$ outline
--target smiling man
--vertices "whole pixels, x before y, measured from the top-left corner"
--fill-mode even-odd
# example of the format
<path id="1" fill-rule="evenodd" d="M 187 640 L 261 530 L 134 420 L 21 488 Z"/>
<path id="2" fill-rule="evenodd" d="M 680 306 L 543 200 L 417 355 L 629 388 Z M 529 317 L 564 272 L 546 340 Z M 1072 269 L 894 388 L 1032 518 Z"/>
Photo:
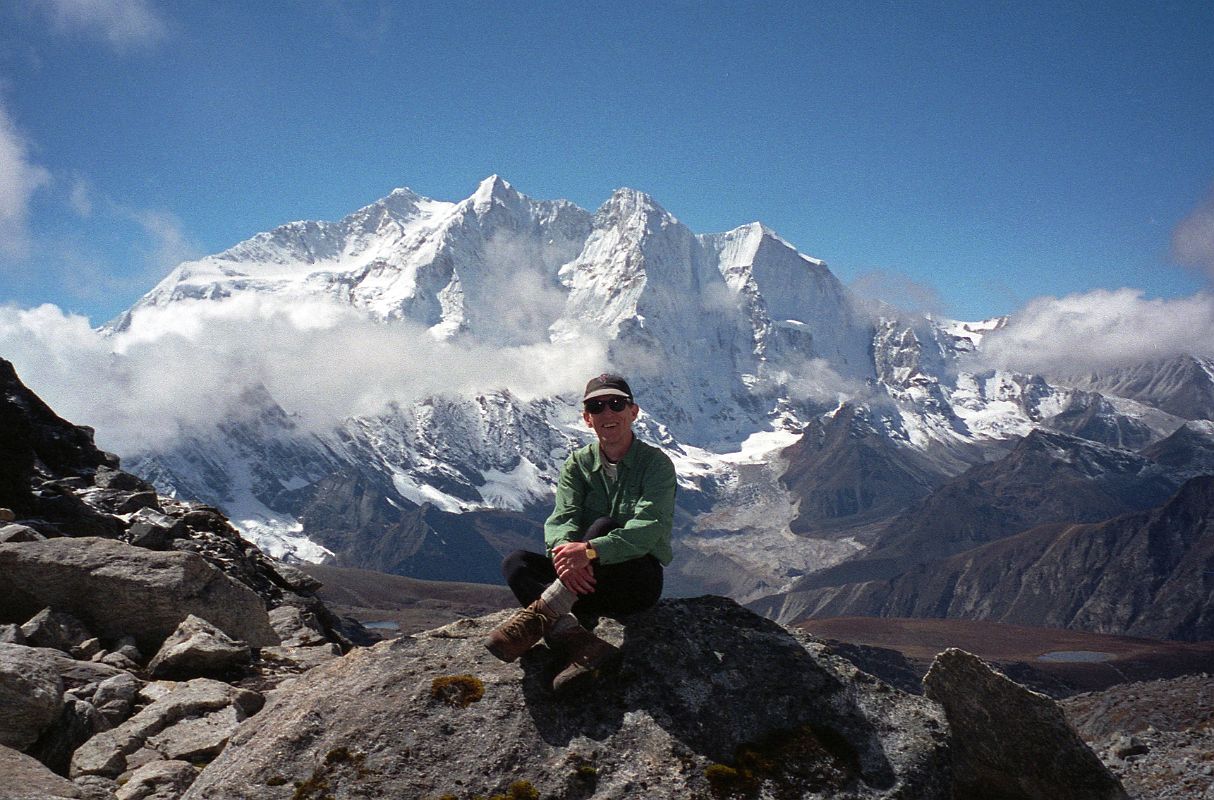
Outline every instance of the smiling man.
<path id="1" fill-rule="evenodd" d="M 618 654 L 617 648 L 586 630 L 572 613 L 619 615 L 645 610 L 659 601 L 663 583 L 663 567 L 672 560 L 671 539 L 676 481 L 673 464 L 662 451 L 636 439 L 631 427 L 640 412 L 628 383 L 619 375 L 603 374 L 588 381 L 583 398 L 583 420 L 595 433 L 597 441 L 573 452 L 564 464 L 559 479 L 554 510 L 545 525 L 546 555 L 517 550 L 503 561 L 503 574 L 523 608 L 490 634 L 485 646 L 498 658 L 511 663 L 543 638 L 568 657 L 568 665 L 556 676 L 552 687 L 560 692 L 588 677 Z"/>

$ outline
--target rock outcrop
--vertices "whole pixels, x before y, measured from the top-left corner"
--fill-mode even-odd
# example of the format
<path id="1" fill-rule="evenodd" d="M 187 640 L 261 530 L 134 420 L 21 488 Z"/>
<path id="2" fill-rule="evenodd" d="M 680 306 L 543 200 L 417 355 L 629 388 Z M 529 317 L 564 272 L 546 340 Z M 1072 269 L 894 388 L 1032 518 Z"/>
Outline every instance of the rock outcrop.
<path id="1" fill-rule="evenodd" d="M 336 658 L 366 634 L 356 623 L 339 620 L 313 595 L 318 583 L 298 570 L 276 564 L 240 536 L 217 510 L 157 496 L 149 484 L 119 469 L 119 459 L 94 447 L 91 432 L 60 419 L 20 383 L 8 362 L 0 360 L 0 799 L 70 797 L 91 800 L 179 797 L 204 763 L 220 752 L 239 723 L 262 706 L 261 694 L 198 676 L 209 673 L 267 688 L 318 663 Z M 186 681 L 145 683 L 155 673 Z M 274 624 L 290 632 L 282 646 Z M 271 659 L 259 659 L 258 647 L 274 653 Z M 281 609 L 271 623 L 270 609 Z"/>
<path id="2" fill-rule="evenodd" d="M 947 730 L 938 707 L 923 699 L 901 693 L 815 651 L 814 644 L 719 597 L 666 602 L 621 624 L 604 620 L 597 631 L 622 646 L 622 665 L 582 697 L 554 698 L 549 687 L 555 663 L 545 647 L 536 648 L 517 665 L 501 664 L 484 650 L 483 638 L 504 614 L 465 620 L 418 636 L 377 645 L 310 672 L 245 725 L 187 793 L 188 798 L 285 798 L 310 785 L 335 796 L 424 797 L 494 795 L 524 781 L 545 797 L 688 797 L 724 789 L 750 792 L 761 787 L 788 797 L 818 797 L 846 791 L 852 797 L 949 797 Z"/>
<path id="3" fill-rule="evenodd" d="M 623 621 L 601 620 L 596 632 L 622 647 L 621 665 L 577 697 L 556 696 L 548 687 L 558 661 L 541 645 L 510 666 L 486 654 L 482 638 L 505 614 L 462 620 L 449 626 L 354 653 L 308 673 L 241 726 L 222 755 L 207 767 L 185 796 L 189 800 L 375 796 L 425 798 L 492 796 L 574 798 L 819 798 L 834 797 L 923 799 L 977 796 L 1014 800 L 1033 798 L 1012 782 L 1005 794 L 959 795 L 953 773 L 963 731 L 982 726 L 988 714 L 948 721 L 945 706 L 897 690 L 860 671 L 809 636 L 787 630 L 720 597 L 668 601 Z M 1017 733 L 1029 728 L 1041 748 L 1082 749 L 1066 727 L 1037 727 L 1039 716 L 1025 716 L 1028 692 L 1019 688 L 1005 722 Z M 937 687 L 944 698 L 969 691 L 975 680 L 1006 681 L 975 660 L 975 674 L 937 671 Z M 1040 783 L 1057 783 L 1057 798 L 1085 796 L 1067 794 L 1070 778 L 1050 773 Z"/>
<path id="4" fill-rule="evenodd" d="M 0 644 L 0 745 L 21 749 L 27 748 L 38 740 L 39 736 L 53 724 L 62 712 L 64 688 L 61 677 L 49 659 L 37 649 L 20 645 Z"/>
<path id="5" fill-rule="evenodd" d="M 1060 708 L 1052 699 L 1028 690 L 992 670 L 977 657 L 960 650 L 952 649 L 938 655 L 924 680 L 926 696 L 942 704 L 952 732 L 956 796 L 1004 800 L 1130 800 L 1122 786 L 1070 726 Z"/>
<path id="6" fill-rule="evenodd" d="M 279 644 L 278 638 L 271 628 L 264 603 L 251 589 L 231 579 L 196 554 L 184 552 L 157 552 L 106 539 L 88 537 L 51 539 L 43 542 L 0 544 L 0 568 L 8 579 L 0 587 L 0 618 L 16 618 L 48 606 L 75 615 L 99 635 L 115 639 L 127 635 L 134 636 L 140 648 L 152 653 L 189 614 L 199 615 L 232 636 L 258 646 Z"/>
<path id="7" fill-rule="evenodd" d="M 52 772 L 37 760 L 0 744 L 0 800 L 79 800 L 87 796 L 76 784 Z"/>

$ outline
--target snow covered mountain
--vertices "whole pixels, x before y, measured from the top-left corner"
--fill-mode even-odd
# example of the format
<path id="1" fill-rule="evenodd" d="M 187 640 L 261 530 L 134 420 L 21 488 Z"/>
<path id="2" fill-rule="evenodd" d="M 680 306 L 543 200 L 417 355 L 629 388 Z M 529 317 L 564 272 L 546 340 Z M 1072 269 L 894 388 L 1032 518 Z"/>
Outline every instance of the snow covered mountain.
<path id="1" fill-rule="evenodd" d="M 972 466 L 1006 454 L 1017 439 L 1040 427 L 1135 450 L 1165 437 L 1184 421 L 1142 403 L 974 365 L 973 356 L 1002 322 L 962 323 L 872 307 L 854 298 L 822 262 L 807 256 L 758 222 L 717 234 L 695 234 L 644 193 L 621 188 L 593 214 L 564 201 L 534 201 L 493 175 L 462 202 L 437 202 L 403 188 L 337 222 L 294 222 L 197 261 L 182 264 L 107 328 L 114 335 L 136 331 L 156 311 L 199 302 L 221 303 L 249 297 L 331 301 L 384 325 L 401 322 L 434 341 L 485 348 L 547 346 L 602 356 L 595 369 L 615 368 L 630 376 L 643 410 L 640 435 L 668 450 L 680 475 L 676 566 L 669 578 L 677 591 L 720 591 L 745 600 L 785 590 L 799 577 L 853 557 L 871 545 L 871 526 Z M 493 579 L 493 554 L 534 539 L 564 455 L 588 438 L 577 411 L 578 383 L 544 396 L 524 397 L 503 387 L 461 394 L 438 393 L 347 418 L 326 431 L 305 426 L 250 374 L 240 415 L 219 425 L 184 427 L 174 444 L 124 459 L 161 490 L 219 505 L 260 546 L 278 555 L 390 570 L 410 575 Z M 830 473 L 837 483 L 828 498 L 815 477 Z M 908 480 L 876 503 L 872 492 Z"/>

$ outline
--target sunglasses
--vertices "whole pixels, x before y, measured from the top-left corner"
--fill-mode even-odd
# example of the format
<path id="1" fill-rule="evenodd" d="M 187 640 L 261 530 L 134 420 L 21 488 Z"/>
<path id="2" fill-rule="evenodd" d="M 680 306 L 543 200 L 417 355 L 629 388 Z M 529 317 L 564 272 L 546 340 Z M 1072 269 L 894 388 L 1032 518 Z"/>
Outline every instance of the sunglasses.
<path id="1" fill-rule="evenodd" d="M 618 413 L 623 411 L 632 403 L 629 399 L 617 396 L 607 400 L 596 398 L 584 401 L 584 407 L 585 411 L 593 415 L 601 414 L 608 407 L 614 412 Z"/>

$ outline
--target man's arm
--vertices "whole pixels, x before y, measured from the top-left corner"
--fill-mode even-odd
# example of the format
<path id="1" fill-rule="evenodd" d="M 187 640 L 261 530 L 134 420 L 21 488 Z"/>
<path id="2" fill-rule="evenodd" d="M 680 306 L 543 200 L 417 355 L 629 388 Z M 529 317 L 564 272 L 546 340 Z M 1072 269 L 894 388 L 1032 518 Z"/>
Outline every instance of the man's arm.
<path id="1" fill-rule="evenodd" d="M 554 508 L 544 527 L 546 550 L 550 559 L 553 555 L 553 548 L 560 544 L 573 541 L 579 532 L 579 523 L 587 487 L 585 480 L 575 461 L 574 455 L 570 455 L 563 464 L 558 480 Z"/>
<path id="2" fill-rule="evenodd" d="M 665 454 L 660 454 L 648 464 L 642 479 L 642 495 L 635 507 L 633 516 L 624 522 L 623 526 L 593 540 L 593 545 L 602 564 L 613 564 L 639 557 L 652 552 L 658 543 L 669 540 L 673 525 L 676 477 L 673 465 Z"/>

